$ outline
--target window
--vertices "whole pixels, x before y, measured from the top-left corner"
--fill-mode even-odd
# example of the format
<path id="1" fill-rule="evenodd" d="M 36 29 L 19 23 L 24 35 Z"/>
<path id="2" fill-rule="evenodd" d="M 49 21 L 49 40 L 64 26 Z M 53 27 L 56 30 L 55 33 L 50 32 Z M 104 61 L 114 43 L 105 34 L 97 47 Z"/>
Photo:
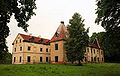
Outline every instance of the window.
<path id="1" fill-rule="evenodd" d="M 103 51 L 101 51 L 101 56 L 103 53 Z"/>
<path id="2" fill-rule="evenodd" d="M 58 56 L 55 56 L 55 62 L 58 62 Z"/>
<path id="3" fill-rule="evenodd" d="M 102 60 L 103 61 L 104 61 L 103 57 Z"/>
<path id="4" fill-rule="evenodd" d="M 46 57 L 46 62 L 48 62 L 48 57 Z"/>
<path id="5" fill-rule="evenodd" d="M 48 48 L 46 48 L 46 52 L 48 52 Z"/>
<path id="6" fill-rule="evenodd" d="M 17 45 L 17 41 L 16 39 L 16 43 Z"/>
<path id="7" fill-rule="evenodd" d="M 20 55 L 20 61 L 21 63 L 22 58 Z"/>
<path id="8" fill-rule="evenodd" d="M 20 42 L 21 44 L 21 40 L 20 38 Z"/>
<path id="9" fill-rule="evenodd" d="M 16 57 L 14 57 L 14 63 L 16 61 Z"/>
<path id="10" fill-rule="evenodd" d="M 27 62 L 30 62 L 30 56 L 27 56 Z"/>
<path id="11" fill-rule="evenodd" d="M 96 51 L 99 52 L 99 50 Z"/>
<path id="12" fill-rule="evenodd" d="M 40 62 L 42 62 L 42 57 L 40 57 Z"/>
<path id="13" fill-rule="evenodd" d="M 40 52 L 42 52 L 42 48 L 40 48 Z"/>
<path id="14" fill-rule="evenodd" d="M 22 47 L 20 47 L 20 51 L 22 51 Z"/>
<path id="15" fill-rule="evenodd" d="M 95 48 L 94 50 L 94 55 L 95 53 Z"/>
<path id="16" fill-rule="evenodd" d="M 16 48 L 14 50 L 16 53 Z"/>
<path id="17" fill-rule="evenodd" d="M 58 50 L 58 44 L 55 44 L 55 50 Z"/>
<path id="18" fill-rule="evenodd" d="M 86 63 L 87 59 L 85 56 L 85 61 Z"/>
<path id="19" fill-rule="evenodd" d="M 98 60 L 99 63 L 99 58 L 97 58 Z"/>
<path id="20" fill-rule="evenodd" d="M 28 45 L 28 52 L 31 48 L 30 45 L 29 47 Z"/>
<path id="21" fill-rule="evenodd" d="M 96 62 L 96 57 L 94 57 L 94 61 Z"/>
<path id="22" fill-rule="evenodd" d="M 89 52 L 89 48 L 87 48 L 87 52 Z"/>
<path id="23" fill-rule="evenodd" d="M 93 57 L 91 57 L 91 62 L 93 62 Z"/>
<path id="24" fill-rule="evenodd" d="M 92 52 L 92 47 L 91 49 L 91 54 Z"/>

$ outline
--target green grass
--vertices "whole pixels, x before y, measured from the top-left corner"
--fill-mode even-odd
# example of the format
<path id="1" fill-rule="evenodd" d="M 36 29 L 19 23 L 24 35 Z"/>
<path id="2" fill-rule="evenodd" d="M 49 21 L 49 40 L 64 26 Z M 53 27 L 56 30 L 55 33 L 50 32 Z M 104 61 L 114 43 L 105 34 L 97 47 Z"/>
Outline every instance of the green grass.
<path id="1" fill-rule="evenodd" d="M 31 65 L 33 64 L 20 65 L 4 64 L 0 64 L 0 76 L 120 76 L 120 64 L 114 63 L 106 63 L 102 64 L 85 64 L 82 66 L 65 65 L 60 65 L 56 64 L 58 65 L 46 64 L 35 64 Z"/>

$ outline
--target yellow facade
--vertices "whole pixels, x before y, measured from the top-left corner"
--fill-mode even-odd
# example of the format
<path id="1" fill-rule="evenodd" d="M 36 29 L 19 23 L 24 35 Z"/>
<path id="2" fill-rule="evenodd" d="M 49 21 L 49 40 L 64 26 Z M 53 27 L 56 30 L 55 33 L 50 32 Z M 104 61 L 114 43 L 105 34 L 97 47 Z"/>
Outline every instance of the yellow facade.
<path id="1" fill-rule="evenodd" d="M 13 43 L 14 45 L 13 46 L 12 59 L 12 63 L 15 64 L 24 64 L 28 63 L 31 64 L 35 63 L 48 63 L 50 59 L 50 51 L 49 47 L 51 47 L 49 45 L 37 44 L 35 43 L 23 42 L 23 38 L 19 35 L 18 35 Z M 30 62 L 28 62 L 28 57 L 30 57 Z M 40 57 L 42 57 L 42 61 L 40 61 Z M 46 56 L 48 58 L 47 61 L 47 62 L 46 61 Z M 42 52 L 41 50 L 42 47 Z"/>
<path id="2" fill-rule="evenodd" d="M 12 64 L 27 64 L 44 63 L 59 64 L 63 64 L 67 62 L 66 53 L 65 49 L 64 48 L 65 39 L 63 39 L 67 36 L 65 34 L 67 33 L 66 28 L 67 27 L 65 27 L 63 22 L 62 21 L 56 32 L 50 41 L 48 40 L 37 37 L 29 36 L 30 35 L 18 34 L 17 36 L 13 43 L 12 60 Z M 83 63 L 91 63 L 89 62 L 96 63 L 100 63 L 104 62 L 104 55 L 103 51 L 100 47 L 98 42 L 96 39 L 96 42 L 94 46 L 92 45 L 88 46 L 86 49 L 83 60 Z"/>
<path id="3" fill-rule="evenodd" d="M 97 48 L 87 47 L 85 52 L 84 59 L 83 59 L 85 63 L 90 63 L 88 62 L 96 63 L 100 63 L 104 62 L 104 57 L 103 50 Z"/>
<path id="4" fill-rule="evenodd" d="M 51 42 L 50 45 L 51 52 L 50 53 L 51 59 L 51 63 L 58 63 L 62 64 L 66 62 L 65 57 L 64 43 L 63 39 L 62 41 Z M 58 45 L 58 49 L 55 49 L 55 45 Z M 54 57 L 58 56 L 58 61 L 54 60 L 57 59 Z"/>

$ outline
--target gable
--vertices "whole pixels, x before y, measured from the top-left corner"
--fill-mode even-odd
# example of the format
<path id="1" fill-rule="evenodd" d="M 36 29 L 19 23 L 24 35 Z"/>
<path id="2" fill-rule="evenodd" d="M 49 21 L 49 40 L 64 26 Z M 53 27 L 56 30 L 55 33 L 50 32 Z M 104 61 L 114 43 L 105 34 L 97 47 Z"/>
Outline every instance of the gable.
<path id="1" fill-rule="evenodd" d="M 20 34 L 20 32 L 16 37 L 12 44 L 13 45 L 15 43 L 17 42 L 15 41 L 19 42 L 20 38 L 22 42 L 24 40 Z"/>

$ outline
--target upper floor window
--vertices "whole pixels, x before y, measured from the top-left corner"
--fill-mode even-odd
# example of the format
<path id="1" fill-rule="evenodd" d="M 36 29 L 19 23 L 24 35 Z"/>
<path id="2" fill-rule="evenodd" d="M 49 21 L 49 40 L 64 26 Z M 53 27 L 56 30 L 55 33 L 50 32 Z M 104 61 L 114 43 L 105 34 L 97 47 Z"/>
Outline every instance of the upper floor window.
<path id="1" fill-rule="evenodd" d="M 91 49 L 91 54 L 92 52 L 92 47 Z"/>
<path id="2" fill-rule="evenodd" d="M 31 49 L 30 45 L 29 47 L 28 45 L 28 51 L 32 50 Z"/>
<path id="3" fill-rule="evenodd" d="M 42 48 L 40 48 L 40 52 L 42 52 Z"/>
<path id="4" fill-rule="evenodd" d="M 46 48 L 46 52 L 48 52 L 48 48 Z"/>
<path id="5" fill-rule="evenodd" d="M 96 51 L 99 52 L 99 50 Z"/>
<path id="6" fill-rule="evenodd" d="M 16 53 L 16 48 L 14 50 Z"/>
<path id="7" fill-rule="evenodd" d="M 101 51 L 101 56 L 103 53 L 103 51 Z"/>
<path id="8" fill-rule="evenodd" d="M 16 39 L 16 43 L 17 45 L 17 41 Z"/>
<path id="9" fill-rule="evenodd" d="M 94 55 L 95 53 L 95 48 L 94 50 Z"/>
<path id="10" fill-rule="evenodd" d="M 20 42 L 21 44 L 21 40 L 20 38 Z"/>
<path id="11" fill-rule="evenodd" d="M 22 51 L 22 47 L 20 47 L 20 51 Z"/>
<path id="12" fill-rule="evenodd" d="M 58 50 L 58 44 L 55 44 L 55 50 Z"/>
<path id="13" fill-rule="evenodd" d="M 88 47 L 86 52 L 89 52 L 89 48 Z"/>

